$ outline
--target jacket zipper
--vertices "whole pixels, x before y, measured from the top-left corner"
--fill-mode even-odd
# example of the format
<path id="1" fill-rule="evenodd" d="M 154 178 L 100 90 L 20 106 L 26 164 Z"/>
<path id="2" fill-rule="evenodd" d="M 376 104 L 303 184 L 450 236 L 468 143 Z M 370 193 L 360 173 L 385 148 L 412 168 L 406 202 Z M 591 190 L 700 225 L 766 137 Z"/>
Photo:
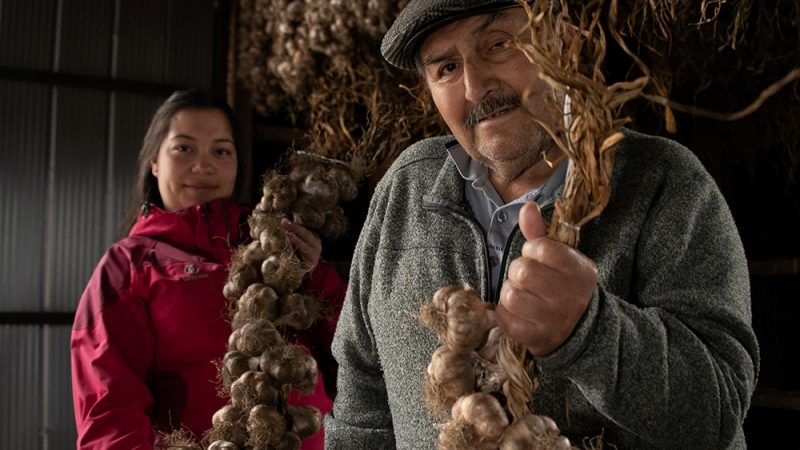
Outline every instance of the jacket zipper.
<path id="1" fill-rule="evenodd" d="M 483 245 L 482 260 L 483 258 L 486 279 L 483 287 L 484 293 L 484 298 L 488 297 L 491 290 L 491 269 L 489 265 L 489 259 L 486 254 L 487 250 L 487 246 L 486 237 L 478 221 L 461 209 L 441 203 L 425 205 L 423 202 L 423 208 L 437 210 L 445 210 L 462 217 L 476 230 L 481 237 Z M 506 265 L 508 259 L 510 244 L 519 229 L 518 223 L 513 229 L 506 241 L 500 266 L 500 280 L 504 280 L 506 275 L 507 269 Z M 555 200 L 551 200 L 539 206 L 543 216 L 545 211 L 552 210 Z M 489 301 L 494 304 L 499 304 L 500 287 L 499 285 L 497 291 Z"/>
<path id="2" fill-rule="evenodd" d="M 500 275 L 501 285 L 507 274 L 507 266 L 508 262 L 510 245 L 517 232 L 519 232 L 519 223 L 516 224 L 506 241 L 500 267 L 501 272 Z M 554 208 L 555 200 L 551 200 L 538 206 L 543 216 L 545 212 L 548 212 Z M 491 303 L 499 304 L 500 286 L 498 286 L 498 289 Z"/>
<path id="3" fill-rule="evenodd" d="M 509 257 L 509 251 L 510 245 L 516 234 L 519 230 L 519 224 L 514 226 L 505 243 L 503 254 L 499 268 L 501 270 L 500 277 L 500 284 L 494 296 L 490 302 L 496 305 L 499 304 L 499 298 L 502 282 L 505 279 L 507 270 L 506 264 Z"/>
<path id="4" fill-rule="evenodd" d="M 479 223 L 471 216 L 462 210 L 462 209 L 440 203 L 425 205 L 423 202 L 423 208 L 427 209 L 448 211 L 465 219 L 481 237 L 483 248 L 482 257 L 484 264 L 485 276 L 485 280 L 483 288 L 483 299 L 489 296 L 491 285 L 489 261 L 486 254 L 487 242 Z"/>

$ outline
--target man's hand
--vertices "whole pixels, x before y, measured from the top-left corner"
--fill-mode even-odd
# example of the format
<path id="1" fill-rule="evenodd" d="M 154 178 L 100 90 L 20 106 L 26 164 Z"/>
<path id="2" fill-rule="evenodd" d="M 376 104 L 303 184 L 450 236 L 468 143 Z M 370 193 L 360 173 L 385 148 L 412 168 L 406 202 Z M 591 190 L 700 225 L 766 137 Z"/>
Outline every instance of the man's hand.
<path id="1" fill-rule="evenodd" d="M 537 204 L 530 202 L 521 208 L 519 220 L 520 229 L 526 240 L 520 257 L 511 262 L 508 273 L 508 279 L 503 283 L 496 315 L 497 322 L 504 334 L 523 345 L 535 356 L 546 356 L 564 343 L 587 308 L 597 282 L 597 269 L 593 261 L 575 249 L 546 237 L 546 227 Z"/>

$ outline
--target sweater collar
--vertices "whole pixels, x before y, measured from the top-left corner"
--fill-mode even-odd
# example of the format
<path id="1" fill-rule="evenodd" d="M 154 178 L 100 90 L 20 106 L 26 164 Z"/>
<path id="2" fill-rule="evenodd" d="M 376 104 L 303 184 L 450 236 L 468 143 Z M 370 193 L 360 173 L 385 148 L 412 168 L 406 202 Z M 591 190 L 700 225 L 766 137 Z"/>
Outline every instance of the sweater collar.
<path id="1" fill-rule="evenodd" d="M 447 152 L 445 152 L 445 156 L 446 160 L 439 171 L 433 185 L 427 194 L 423 196 L 423 206 L 435 208 L 441 207 L 466 212 L 468 208 L 465 196 L 464 185 L 464 180 Z M 460 144 L 456 141 L 452 140 L 444 144 L 447 149 Z"/>

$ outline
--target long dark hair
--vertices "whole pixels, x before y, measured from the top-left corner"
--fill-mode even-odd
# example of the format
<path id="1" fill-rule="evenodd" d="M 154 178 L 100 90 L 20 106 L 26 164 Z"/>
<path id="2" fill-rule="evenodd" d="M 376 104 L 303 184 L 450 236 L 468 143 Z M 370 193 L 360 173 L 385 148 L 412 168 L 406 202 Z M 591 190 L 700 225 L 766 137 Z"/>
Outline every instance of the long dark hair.
<path id="1" fill-rule="evenodd" d="M 159 191 L 156 177 L 152 175 L 151 164 L 157 157 L 160 147 L 168 132 L 173 116 L 184 109 L 212 109 L 222 111 L 227 118 L 233 136 L 234 144 L 237 149 L 237 173 L 234 191 L 232 196 L 234 200 L 238 200 L 241 192 L 241 184 L 244 179 L 243 168 L 243 160 L 238 152 L 240 132 L 238 120 L 229 105 L 222 99 L 216 97 L 201 89 L 192 89 L 183 91 L 176 91 L 160 105 L 153 117 L 144 138 L 138 157 L 138 173 L 133 190 L 130 203 L 121 225 L 123 236 L 127 234 L 135 223 L 144 204 L 152 204 L 163 208 L 163 203 Z"/>

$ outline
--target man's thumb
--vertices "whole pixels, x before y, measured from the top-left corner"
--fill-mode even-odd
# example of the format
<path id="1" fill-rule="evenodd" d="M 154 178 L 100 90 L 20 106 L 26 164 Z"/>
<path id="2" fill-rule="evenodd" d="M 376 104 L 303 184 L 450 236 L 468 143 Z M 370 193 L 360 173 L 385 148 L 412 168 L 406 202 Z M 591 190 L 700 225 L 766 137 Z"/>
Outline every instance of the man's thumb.
<path id="1" fill-rule="evenodd" d="M 546 236 L 546 226 L 537 202 L 527 202 L 521 209 L 519 215 L 519 224 L 521 232 L 527 241 Z"/>

